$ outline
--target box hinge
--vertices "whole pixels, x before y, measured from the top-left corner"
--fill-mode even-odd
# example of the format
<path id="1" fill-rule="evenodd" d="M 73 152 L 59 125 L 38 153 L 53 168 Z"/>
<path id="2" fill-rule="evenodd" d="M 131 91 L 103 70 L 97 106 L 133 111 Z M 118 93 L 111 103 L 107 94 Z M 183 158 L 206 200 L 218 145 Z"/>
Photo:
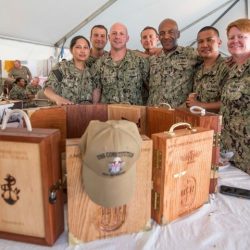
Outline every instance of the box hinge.
<path id="1" fill-rule="evenodd" d="M 158 168 L 156 169 L 161 169 L 162 161 L 162 152 L 156 149 L 154 149 L 153 152 L 153 167 Z"/>
<path id="2" fill-rule="evenodd" d="M 152 204 L 153 202 L 152 206 L 154 210 L 159 210 L 160 208 L 160 194 L 153 190 L 152 191 Z"/>
<path id="3" fill-rule="evenodd" d="M 211 170 L 214 170 L 212 171 L 217 172 L 219 170 L 219 166 L 214 164 L 211 165 Z"/>
<path id="4" fill-rule="evenodd" d="M 213 146 L 215 147 L 219 147 L 220 146 L 221 138 L 221 133 L 214 133 L 213 140 Z"/>

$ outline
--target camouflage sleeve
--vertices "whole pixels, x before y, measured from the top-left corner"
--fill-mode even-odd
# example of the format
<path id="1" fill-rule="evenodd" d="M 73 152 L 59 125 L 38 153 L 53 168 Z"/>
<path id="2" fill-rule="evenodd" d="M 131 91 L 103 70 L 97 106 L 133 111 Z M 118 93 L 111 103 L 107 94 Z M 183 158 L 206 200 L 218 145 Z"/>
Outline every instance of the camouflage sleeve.
<path id="1" fill-rule="evenodd" d="M 31 80 L 32 76 L 32 75 L 28 67 L 25 66 L 26 72 L 27 70 L 27 74 Z"/>
<path id="2" fill-rule="evenodd" d="M 99 59 L 91 66 L 90 71 L 92 77 L 93 85 L 94 88 L 102 89 L 101 82 L 101 68 L 102 62 L 101 58 Z"/>
<path id="3" fill-rule="evenodd" d="M 9 94 L 10 99 L 16 100 L 15 99 L 25 100 L 27 98 L 26 93 L 26 91 L 21 89 L 17 88 L 14 87 L 10 92 L 10 96 Z"/>
<path id="4" fill-rule="evenodd" d="M 221 79 L 222 79 L 220 83 L 221 83 L 221 89 L 220 89 L 222 92 L 222 89 L 226 82 L 229 74 L 229 68 L 226 62 L 224 61 L 220 63 L 222 64 L 220 66 L 221 70 Z"/>
<path id="5" fill-rule="evenodd" d="M 142 77 L 144 86 L 146 86 L 147 90 L 149 87 L 149 58 L 144 58 L 140 57 L 140 64 Z"/>
<path id="6" fill-rule="evenodd" d="M 43 89 L 48 88 L 46 87 L 50 87 L 59 95 L 61 95 L 61 87 L 60 82 L 62 81 L 63 77 L 63 70 L 59 62 L 50 72 L 47 80 L 45 81 Z"/>
<path id="7" fill-rule="evenodd" d="M 18 99 L 18 94 L 15 90 L 14 88 L 10 91 L 9 96 L 9 97 L 11 100 L 15 100 Z"/>
<path id="8" fill-rule="evenodd" d="M 197 50 L 192 47 L 187 46 L 186 48 L 185 46 L 185 51 L 187 56 L 190 60 L 194 60 L 196 62 L 195 65 L 196 67 L 202 64 L 203 60 L 199 55 L 197 51 Z"/>
<path id="9" fill-rule="evenodd" d="M 27 85 L 26 88 L 26 93 L 28 94 L 32 94 L 31 85 Z"/>
<path id="10" fill-rule="evenodd" d="M 9 74 L 8 72 L 8 77 L 13 77 L 13 68 L 12 70 L 10 70 Z"/>

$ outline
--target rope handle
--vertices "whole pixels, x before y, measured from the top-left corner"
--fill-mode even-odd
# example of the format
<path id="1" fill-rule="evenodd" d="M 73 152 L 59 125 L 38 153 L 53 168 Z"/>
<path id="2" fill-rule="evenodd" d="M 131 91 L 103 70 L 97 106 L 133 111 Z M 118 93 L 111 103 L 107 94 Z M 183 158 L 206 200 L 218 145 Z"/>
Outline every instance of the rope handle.
<path id="1" fill-rule="evenodd" d="M 174 130 L 178 127 L 183 126 L 187 127 L 190 131 L 191 129 L 191 132 L 195 132 L 198 130 L 194 128 L 192 128 L 191 124 L 183 122 L 179 122 L 179 123 L 174 124 L 170 127 L 169 131 L 165 131 L 164 133 L 166 133 L 172 136 L 176 135 L 175 134 Z"/>
<path id="2" fill-rule="evenodd" d="M 197 106 L 194 106 L 190 107 L 190 112 L 194 114 L 199 114 L 203 116 L 206 114 L 206 110 L 204 108 Z"/>
<path id="3" fill-rule="evenodd" d="M 28 116 L 23 110 L 18 109 L 14 109 L 9 111 L 8 111 L 4 117 L 3 120 L 1 128 L 3 131 L 6 128 L 7 124 L 8 121 L 10 117 L 13 113 L 17 113 L 21 115 L 24 119 L 26 124 L 27 130 L 31 132 L 32 130 L 32 128 L 30 120 Z"/>

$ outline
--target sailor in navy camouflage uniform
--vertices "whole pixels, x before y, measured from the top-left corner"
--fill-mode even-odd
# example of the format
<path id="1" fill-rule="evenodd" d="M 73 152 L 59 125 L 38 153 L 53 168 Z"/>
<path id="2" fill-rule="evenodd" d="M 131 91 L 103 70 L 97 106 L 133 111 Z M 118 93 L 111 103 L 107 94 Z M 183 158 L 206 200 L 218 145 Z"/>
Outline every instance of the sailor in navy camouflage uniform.
<path id="1" fill-rule="evenodd" d="M 182 47 L 177 45 L 177 40 L 180 35 L 177 24 L 173 19 L 164 19 L 159 26 L 159 38 L 163 47 L 163 49 L 159 56 L 153 56 L 149 58 L 150 67 L 149 94 L 148 105 L 153 106 L 162 103 L 167 103 L 174 107 L 179 106 L 185 102 L 192 89 L 192 80 L 194 72 L 194 67 L 197 63 L 198 55 L 194 49 L 190 47 Z"/>
<path id="2" fill-rule="evenodd" d="M 231 160 L 235 166 L 250 174 L 250 19 L 238 19 L 228 25 L 227 29 L 228 45 L 228 51 L 231 53 L 234 63 L 230 70 L 229 75 L 222 92 L 222 105 L 221 112 L 223 117 L 222 146 L 225 151 L 233 151 L 234 155 Z"/>
<path id="3" fill-rule="evenodd" d="M 47 80 L 44 85 L 44 94 L 58 105 L 70 104 L 89 103 L 94 102 L 94 92 L 95 90 L 91 78 L 90 70 L 85 63 L 89 56 L 90 50 L 90 46 L 89 42 L 84 36 L 78 36 L 73 38 L 71 42 L 70 49 L 73 56 L 73 59 L 69 61 L 64 61 L 57 64 L 52 70 L 49 75 Z"/>
<path id="4" fill-rule="evenodd" d="M 127 28 L 121 23 L 115 23 L 110 30 L 109 38 L 111 47 L 110 53 L 101 57 L 91 68 L 94 81 L 96 85 L 101 91 L 101 103 L 127 103 L 140 105 L 143 103 L 142 98 L 142 87 L 147 84 L 149 68 L 147 60 L 139 55 L 135 52 L 127 49 L 126 45 L 128 38 Z"/>
<path id="5" fill-rule="evenodd" d="M 207 110 L 212 110 L 218 112 L 220 108 L 221 104 L 221 92 L 225 81 L 228 74 L 229 68 L 222 57 L 219 52 L 219 47 L 221 46 L 222 42 L 219 36 L 219 33 L 217 29 L 211 26 L 205 26 L 198 32 L 197 39 L 197 43 L 198 45 L 197 50 L 200 56 L 203 60 L 203 62 L 196 70 L 193 80 L 193 93 L 190 94 L 186 102 L 188 107 L 195 106 L 199 106 L 204 108 Z"/>

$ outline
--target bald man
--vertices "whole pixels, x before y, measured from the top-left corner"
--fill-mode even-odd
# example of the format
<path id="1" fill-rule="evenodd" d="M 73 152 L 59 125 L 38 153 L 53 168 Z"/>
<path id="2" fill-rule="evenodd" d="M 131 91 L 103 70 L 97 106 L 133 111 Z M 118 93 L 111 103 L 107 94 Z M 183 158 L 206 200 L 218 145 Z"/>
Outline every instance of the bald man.
<path id="1" fill-rule="evenodd" d="M 8 76 L 10 79 L 14 80 L 20 77 L 24 79 L 24 80 L 28 82 L 32 79 L 32 75 L 28 67 L 24 66 L 21 65 L 21 61 L 19 60 L 15 60 L 14 62 L 14 66 L 9 73 Z"/>
<path id="2" fill-rule="evenodd" d="M 109 35 L 108 36 L 111 48 L 109 54 L 101 57 L 92 67 L 92 73 L 96 86 L 101 90 L 101 103 L 126 103 L 142 105 L 143 103 L 142 94 L 142 90 L 147 84 L 147 79 L 149 70 L 148 61 L 127 48 L 127 44 L 129 37 L 127 29 L 125 25 L 121 23 L 116 23 L 111 26 Z"/>
<path id="3" fill-rule="evenodd" d="M 195 66 L 197 64 L 198 56 L 197 52 L 193 48 L 178 46 L 177 40 L 181 36 L 176 21 L 169 19 L 165 19 L 160 24 L 158 29 L 159 33 L 159 38 L 162 45 L 163 49 L 159 56 L 154 56 L 149 58 L 150 66 L 149 92 L 148 105 L 158 105 L 161 103 L 167 103 L 174 107 L 184 104 L 188 96 L 192 89 L 192 82 Z"/>

